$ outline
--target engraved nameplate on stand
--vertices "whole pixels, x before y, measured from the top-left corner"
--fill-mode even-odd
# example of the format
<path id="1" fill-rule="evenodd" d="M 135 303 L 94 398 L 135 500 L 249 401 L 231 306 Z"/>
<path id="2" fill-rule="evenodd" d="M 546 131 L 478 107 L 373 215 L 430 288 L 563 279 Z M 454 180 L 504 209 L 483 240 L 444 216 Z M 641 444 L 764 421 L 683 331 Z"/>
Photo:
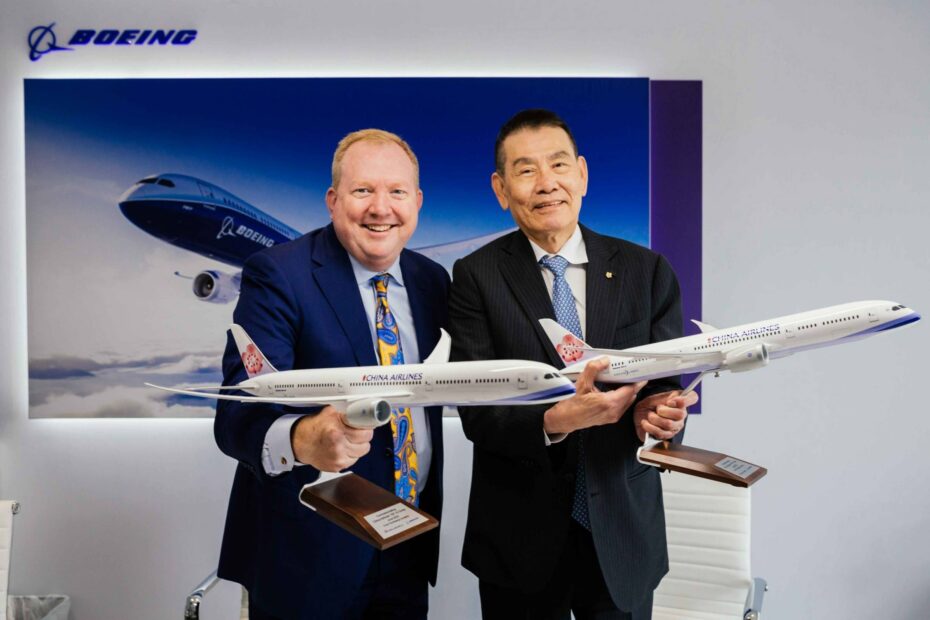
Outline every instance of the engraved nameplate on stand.
<path id="1" fill-rule="evenodd" d="M 320 515 L 376 548 L 382 551 L 438 527 L 438 520 L 388 491 L 361 477 L 351 473 L 346 473 L 322 482 L 305 485 L 300 492 L 300 501 Z"/>
<path id="2" fill-rule="evenodd" d="M 674 443 L 662 441 L 647 449 L 641 450 L 638 457 L 641 462 L 672 471 L 705 478 L 739 487 L 749 487 L 767 474 L 767 468 L 743 461 L 728 455 Z"/>

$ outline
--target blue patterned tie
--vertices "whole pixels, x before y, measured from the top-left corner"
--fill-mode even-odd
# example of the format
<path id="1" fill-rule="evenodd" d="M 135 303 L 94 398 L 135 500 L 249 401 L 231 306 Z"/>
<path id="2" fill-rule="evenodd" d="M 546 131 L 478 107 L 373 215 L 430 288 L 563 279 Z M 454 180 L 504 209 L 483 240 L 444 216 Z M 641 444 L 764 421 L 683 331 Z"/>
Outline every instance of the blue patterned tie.
<path id="1" fill-rule="evenodd" d="M 552 296 L 552 302 L 557 322 L 563 327 L 579 338 L 583 338 L 582 331 L 572 291 L 564 275 L 569 263 L 565 258 L 557 255 L 544 257 L 538 262 L 544 267 L 550 270 L 554 276 Z M 579 431 L 578 436 L 578 459 L 571 517 L 587 530 L 591 530 L 587 501 L 585 466 L 585 456 L 583 436 Z"/>

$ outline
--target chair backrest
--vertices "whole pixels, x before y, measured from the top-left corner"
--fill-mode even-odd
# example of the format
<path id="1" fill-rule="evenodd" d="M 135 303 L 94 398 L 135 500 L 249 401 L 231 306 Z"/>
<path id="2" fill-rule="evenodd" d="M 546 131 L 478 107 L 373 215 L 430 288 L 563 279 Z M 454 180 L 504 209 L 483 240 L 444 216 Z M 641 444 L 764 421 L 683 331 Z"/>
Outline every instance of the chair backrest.
<path id="1" fill-rule="evenodd" d="M 18 509 L 18 503 L 11 501 L 0 501 L 0 620 L 7 620 L 7 602 L 11 557 L 13 516 Z"/>
<path id="2" fill-rule="evenodd" d="M 662 474 L 670 569 L 655 592 L 653 620 L 731 620 L 743 617 L 747 594 L 752 583 L 750 563 L 750 490 L 679 473 Z"/>

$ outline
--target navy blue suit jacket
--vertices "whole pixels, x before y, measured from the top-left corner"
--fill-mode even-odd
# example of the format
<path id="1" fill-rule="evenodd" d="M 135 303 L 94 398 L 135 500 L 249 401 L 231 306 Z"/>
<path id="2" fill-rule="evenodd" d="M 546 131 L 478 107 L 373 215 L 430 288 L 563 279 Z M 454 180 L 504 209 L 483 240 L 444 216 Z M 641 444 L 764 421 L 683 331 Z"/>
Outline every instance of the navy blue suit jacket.
<path id="1" fill-rule="evenodd" d="M 265 435 L 272 423 L 284 413 L 313 411 L 260 404 L 219 401 L 214 430 L 217 443 L 223 452 L 239 461 L 232 488 L 218 571 L 220 577 L 241 583 L 262 610 L 284 618 L 340 618 L 343 607 L 355 595 L 376 550 L 299 503 L 298 494 L 303 485 L 316 479 L 319 471 L 306 465 L 272 478 L 265 473 L 261 457 Z M 349 258 L 330 225 L 290 242 L 257 253 L 247 260 L 242 273 L 241 292 L 234 316 L 277 370 L 378 365 L 368 323 Z M 421 255 L 404 250 L 399 258 L 412 312 L 419 350 L 424 359 L 433 349 L 447 320 L 448 275 L 442 267 Z M 393 462 L 390 424 L 375 430 L 371 451 L 351 468 L 353 472 L 393 492 Z M 432 443 L 432 464 L 427 483 L 420 497 L 420 507 L 438 518 L 441 512 L 443 451 L 441 407 L 426 409 Z M 437 529 L 404 544 L 416 546 L 417 574 L 410 576 L 435 582 L 439 537 Z M 234 384 L 247 378 L 237 349 L 230 334 L 223 362 L 224 384 Z"/>

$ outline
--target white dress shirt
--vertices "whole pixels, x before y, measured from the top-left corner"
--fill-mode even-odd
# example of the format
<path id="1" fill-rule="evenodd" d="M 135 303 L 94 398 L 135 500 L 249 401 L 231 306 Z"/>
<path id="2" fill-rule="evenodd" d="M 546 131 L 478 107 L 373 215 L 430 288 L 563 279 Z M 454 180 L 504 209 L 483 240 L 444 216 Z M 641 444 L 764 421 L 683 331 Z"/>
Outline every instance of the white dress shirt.
<path id="1" fill-rule="evenodd" d="M 390 277 L 388 285 L 388 303 L 399 329 L 401 345 L 406 365 L 421 362 L 409 299 L 398 260 L 385 271 L 370 271 L 349 254 L 361 300 L 365 309 L 376 359 L 378 359 L 377 342 L 375 325 L 376 297 L 371 278 L 381 273 L 388 273 Z M 263 465 L 267 474 L 274 476 L 291 470 L 293 466 L 302 464 L 295 462 L 290 438 L 292 425 L 304 414 L 285 414 L 275 421 L 266 433 L 263 449 Z M 421 492 L 426 485 L 431 461 L 431 444 L 428 422 L 425 411 L 422 407 L 410 407 L 418 462 L 417 492 Z"/>

